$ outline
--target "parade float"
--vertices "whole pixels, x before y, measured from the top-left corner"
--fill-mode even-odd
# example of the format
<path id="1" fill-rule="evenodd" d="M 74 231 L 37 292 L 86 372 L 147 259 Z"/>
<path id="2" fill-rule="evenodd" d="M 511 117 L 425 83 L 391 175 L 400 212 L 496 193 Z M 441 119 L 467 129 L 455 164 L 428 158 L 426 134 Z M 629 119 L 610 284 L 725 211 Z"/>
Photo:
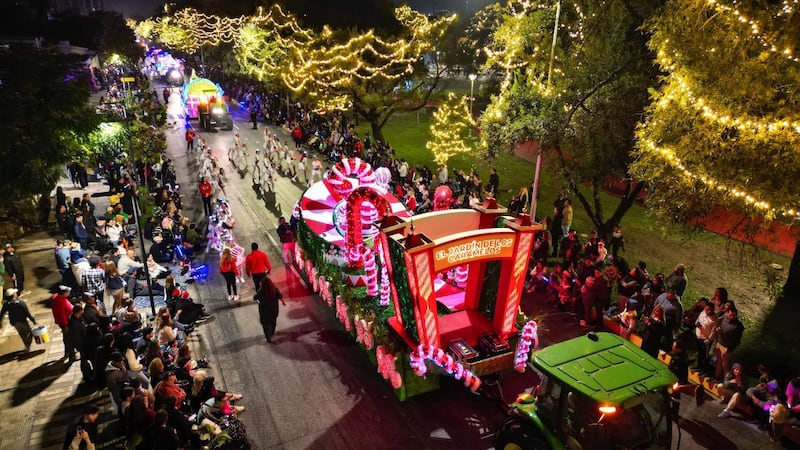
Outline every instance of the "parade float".
<path id="1" fill-rule="evenodd" d="M 345 329 L 351 332 L 401 399 L 436 389 L 441 375 L 453 377 L 472 390 L 479 389 L 482 376 L 513 368 L 524 370 L 532 345 L 537 340 L 535 323 L 517 324 L 519 303 L 535 232 L 542 228 L 525 215 L 513 218 L 491 198 L 471 209 L 450 209 L 453 193 L 443 185 L 434 193 L 436 211 L 412 216 L 389 190 L 390 174 L 387 168 L 373 169 L 357 157 L 338 162 L 319 182 L 310 186 L 296 206 L 294 213 L 298 228 L 298 244 L 294 263 L 310 286 L 335 312 Z"/>
<path id="2" fill-rule="evenodd" d="M 184 84 L 181 92 L 187 120 L 199 119 L 201 129 L 210 130 L 218 127 L 227 130 L 233 130 L 233 120 L 225 99 L 223 89 L 217 84 L 205 78 L 197 77 L 193 72 L 189 81 Z"/>

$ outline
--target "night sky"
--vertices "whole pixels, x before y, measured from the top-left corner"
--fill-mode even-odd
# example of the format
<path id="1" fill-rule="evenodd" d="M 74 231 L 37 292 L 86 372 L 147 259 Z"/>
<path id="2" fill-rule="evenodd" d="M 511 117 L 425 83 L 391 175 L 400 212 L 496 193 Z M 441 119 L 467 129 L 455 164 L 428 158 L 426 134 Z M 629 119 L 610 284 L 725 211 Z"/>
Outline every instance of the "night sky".
<path id="1" fill-rule="evenodd" d="M 461 13 L 475 11 L 490 3 L 495 3 L 500 0 L 407 0 L 407 3 L 412 7 L 423 12 L 430 13 L 439 10 L 453 11 Z M 126 17 L 135 16 L 149 17 L 164 4 L 164 0 L 104 0 L 105 8 L 122 12 Z M 324 1 L 334 1 L 332 0 L 321 0 Z"/>
<path id="2" fill-rule="evenodd" d="M 135 16 L 148 17 L 154 14 L 156 10 L 160 8 L 165 2 L 162 0 L 104 0 L 104 7 L 109 10 L 113 10 L 121 12 L 127 17 Z"/>

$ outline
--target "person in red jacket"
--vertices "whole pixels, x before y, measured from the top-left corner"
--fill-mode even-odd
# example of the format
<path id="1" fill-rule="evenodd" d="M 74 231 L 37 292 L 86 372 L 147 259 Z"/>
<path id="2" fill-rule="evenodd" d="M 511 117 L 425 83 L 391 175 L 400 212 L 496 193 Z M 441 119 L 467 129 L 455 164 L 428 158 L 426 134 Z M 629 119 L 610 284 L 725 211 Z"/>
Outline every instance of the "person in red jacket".
<path id="1" fill-rule="evenodd" d="M 225 280 L 228 294 L 228 301 L 239 301 L 239 296 L 237 291 L 236 280 L 239 274 L 235 258 L 232 256 L 230 248 L 225 248 L 220 259 L 219 269 Z"/>
<path id="2" fill-rule="evenodd" d="M 211 184 L 206 177 L 203 177 L 201 182 L 199 184 L 199 191 L 203 202 L 204 212 L 207 217 L 211 215 L 212 213 L 211 201 L 213 189 Z"/>
<path id="3" fill-rule="evenodd" d="M 256 291 L 258 291 L 262 282 L 271 271 L 272 269 L 270 261 L 268 257 L 264 252 L 259 250 L 259 245 L 255 242 L 251 244 L 251 253 L 245 258 L 245 270 L 247 274 L 251 276 L 254 282 Z"/>
<path id="4" fill-rule="evenodd" d="M 69 301 L 69 296 L 71 292 L 71 287 L 63 285 L 59 287 L 59 293 L 53 295 L 51 302 L 51 307 L 54 320 L 60 328 L 62 332 L 64 343 L 64 358 L 75 360 L 75 350 L 74 345 L 68 338 L 68 326 L 73 307 L 73 304 Z"/>
<path id="5" fill-rule="evenodd" d="M 186 151 L 193 151 L 194 149 L 194 141 L 196 137 L 196 132 L 191 128 L 187 128 L 187 129 L 185 133 L 185 139 L 187 143 L 187 146 Z"/>
<path id="6" fill-rule="evenodd" d="M 303 134 L 302 130 L 299 124 L 295 124 L 294 128 L 293 128 L 291 133 L 292 137 L 295 142 L 296 148 L 300 150 L 301 146 Z"/>

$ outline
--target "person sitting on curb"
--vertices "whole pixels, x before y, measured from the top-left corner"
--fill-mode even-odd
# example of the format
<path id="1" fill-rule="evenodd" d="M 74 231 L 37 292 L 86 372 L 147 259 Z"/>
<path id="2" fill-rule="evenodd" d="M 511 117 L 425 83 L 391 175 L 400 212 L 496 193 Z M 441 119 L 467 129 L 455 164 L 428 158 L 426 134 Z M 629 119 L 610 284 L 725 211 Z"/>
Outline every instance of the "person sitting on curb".
<path id="1" fill-rule="evenodd" d="M 727 401 L 727 405 L 718 416 L 720 418 L 729 418 L 732 412 L 738 403 L 741 397 L 746 391 L 746 379 L 744 378 L 742 365 L 738 363 L 734 363 L 730 372 L 727 373 L 723 382 L 716 385 L 716 386 L 723 398 L 723 401 Z"/>

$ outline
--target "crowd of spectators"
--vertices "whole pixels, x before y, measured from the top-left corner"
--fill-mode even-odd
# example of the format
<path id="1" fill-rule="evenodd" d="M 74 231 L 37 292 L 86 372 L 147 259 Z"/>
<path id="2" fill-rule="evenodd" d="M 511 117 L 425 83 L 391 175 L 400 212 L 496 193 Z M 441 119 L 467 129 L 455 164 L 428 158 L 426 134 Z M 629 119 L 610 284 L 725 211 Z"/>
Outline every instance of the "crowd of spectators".
<path id="1" fill-rule="evenodd" d="M 62 187 L 57 188 L 55 207 L 59 234 L 54 251 L 56 267 L 62 276 L 61 286 L 51 299 L 53 316 L 64 337 L 64 360 L 70 364 L 78 360 L 85 385 L 106 391 L 129 448 L 152 449 L 198 448 L 224 431 L 234 438 L 244 432 L 235 416 L 245 409 L 234 404 L 242 395 L 224 392 L 215 386 L 214 379 L 203 370 L 209 365 L 204 358 L 194 358 L 186 337 L 210 317 L 202 304 L 194 300 L 186 288 L 193 278 L 181 268 L 190 265 L 193 253 L 203 251 L 206 241 L 201 225 L 184 216 L 173 163 L 164 155 L 155 163 L 134 163 L 123 153 L 115 159 L 95 165 L 97 180 L 108 184 L 108 192 L 93 195 L 107 197 L 109 206 L 104 212 L 95 209 L 96 198 L 84 193 L 80 198 L 68 199 Z M 98 438 L 97 420 L 101 411 L 90 405 L 66 434 L 64 449 L 94 449 Z M 136 248 L 136 213 L 140 213 L 137 185 L 148 185 L 155 208 L 142 221 L 143 237 L 150 243 L 144 260 Z M 154 318 L 143 313 L 151 295 L 160 306 Z M 81 174 L 69 166 L 74 187 L 86 187 Z"/>
<path id="2" fill-rule="evenodd" d="M 567 193 L 562 193 L 555 202 L 552 216 L 544 219 L 545 229 L 537 234 L 531 257 L 526 286 L 527 293 L 537 293 L 556 308 L 577 318 L 581 326 L 602 328 L 605 318 L 618 323 L 621 335 L 627 338 L 634 334 L 640 336 L 642 349 L 653 357 L 668 353 L 671 367 L 682 384 L 688 385 L 688 375 L 690 367 L 701 376 L 715 379 L 725 407 L 718 417 L 729 418 L 738 406 L 747 405 L 755 420 L 777 439 L 787 424 L 797 424 L 800 413 L 800 378 L 781 380 L 771 376 L 763 366 L 758 366 L 759 380 L 751 387 L 742 365 L 730 357 L 741 343 L 745 329 L 738 317 L 738 310 L 724 287 L 718 287 L 710 298 L 702 298 L 685 308 L 688 281 L 685 265 L 679 264 L 668 274 L 649 272 L 643 260 L 632 266 L 622 256 L 625 244 L 621 228 L 616 226 L 609 237 L 609 246 L 592 230 L 583 243 L 572 225 L 572 210 Z M 695 388 L 698 398 L 704 398 L 703 387 Z M 527 193 L 521 191 L 519 197 Z"/>

